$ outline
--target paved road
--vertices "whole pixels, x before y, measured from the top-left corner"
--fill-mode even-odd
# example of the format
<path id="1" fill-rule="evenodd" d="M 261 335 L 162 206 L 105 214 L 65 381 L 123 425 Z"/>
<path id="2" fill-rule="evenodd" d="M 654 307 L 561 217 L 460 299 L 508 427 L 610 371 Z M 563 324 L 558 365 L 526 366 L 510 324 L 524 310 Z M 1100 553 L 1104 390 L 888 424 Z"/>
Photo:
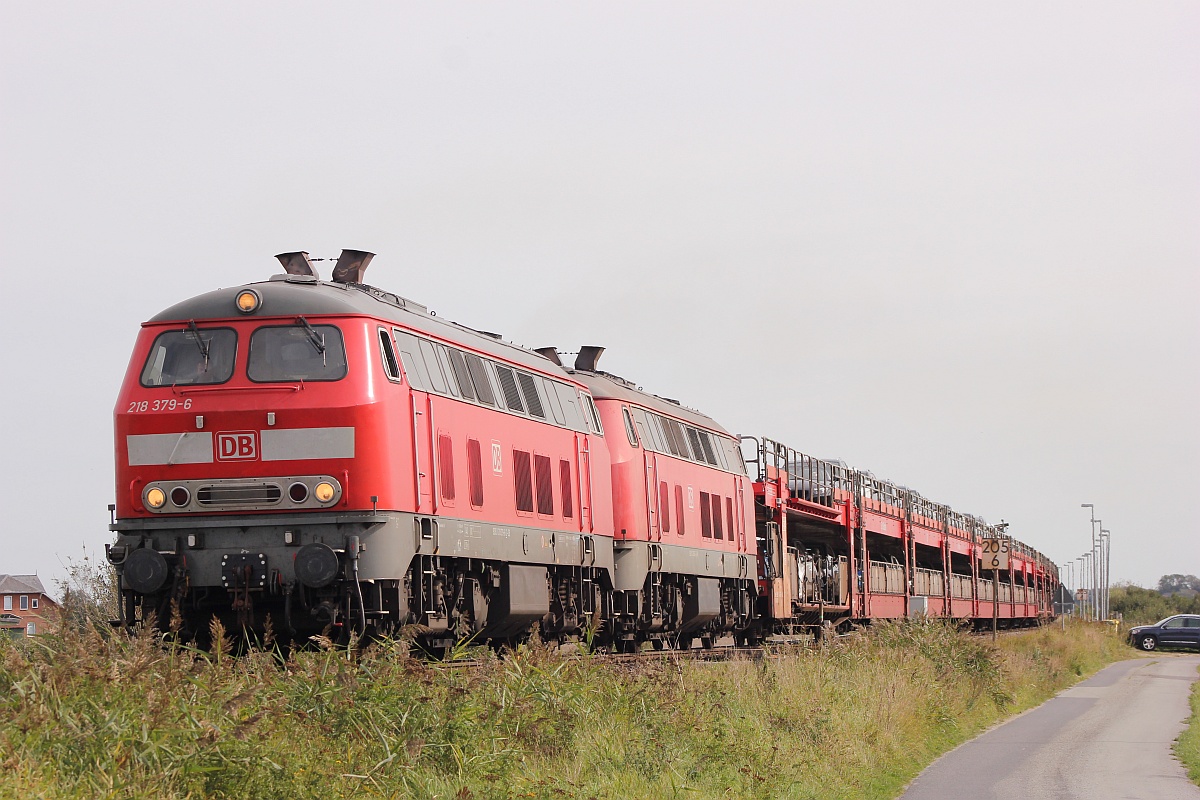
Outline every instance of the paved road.
<path id="1" fill-rule="evenodd" d="M 1135 659 L 1114 664 L 1035 709 L 955 749 L 927 768 L 909 787 L 900 800 L 1122 800 L 1200 800 L 1200 788 L 1191 783 L 1170 749 L 1189 715 L 1188 696 L 1191 683 L 1196 679 L 1200 656 L 1167 654 L 1148 659 Z"/>

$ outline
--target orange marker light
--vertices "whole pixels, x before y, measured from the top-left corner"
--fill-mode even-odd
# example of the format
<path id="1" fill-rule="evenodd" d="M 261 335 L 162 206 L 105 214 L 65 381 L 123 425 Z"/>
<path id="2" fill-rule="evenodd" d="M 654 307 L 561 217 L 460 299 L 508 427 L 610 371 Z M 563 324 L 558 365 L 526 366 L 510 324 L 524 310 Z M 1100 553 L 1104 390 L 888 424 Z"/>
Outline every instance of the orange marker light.
<path id="1" fill-rule="evenodd" d="M 244 290 L 236 296 L 236 304 L 239 311 L 243 313 L 251 313 L 257 310 L 261 303 L 261 299 L 257 292 L 253 290 Z"/>

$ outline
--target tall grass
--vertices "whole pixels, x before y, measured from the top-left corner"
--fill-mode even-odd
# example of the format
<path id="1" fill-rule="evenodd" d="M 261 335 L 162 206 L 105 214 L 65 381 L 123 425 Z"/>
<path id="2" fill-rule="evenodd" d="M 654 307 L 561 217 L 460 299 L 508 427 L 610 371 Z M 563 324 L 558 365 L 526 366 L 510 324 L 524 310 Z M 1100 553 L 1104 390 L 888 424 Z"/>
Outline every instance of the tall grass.
<path id="1" fill-rule="evenodd" d="M 214 650 L 205 654 L 146 634 L 135 638 L 106 635 L 94 626 L 65 626 L 57 636 L 0 643 L 0 796 L 163 798 L 207 797 L 418 798 L 853 798 L 890 797 L 936 754 L 1103 665 L 1121 645 L 1098 628 L 1078 625 L 1002 639 L 999 647 L 938 624 L 887 624 L 814 650 L 799 649 L 760 661 L 700 663 L 666 657 L 630 664 L 527 646 L 500 660 L 483 651 L 474 665 L 432 664 L 412 658 L 403 641 L 354 652 L 332 647 L 281 657 L 267 648 L 233 659 L 225 631 L 213 630 Z"/>
<path id="2" fill-rule="evenodd" d="M 1200 785 L 1200 680 L 1192 684 L 1190 699 L 1191 714 L 1186 729 L 1176 742 L 1173 750 L 1188 772 L 1189 778 L 1195 783 Z"/>

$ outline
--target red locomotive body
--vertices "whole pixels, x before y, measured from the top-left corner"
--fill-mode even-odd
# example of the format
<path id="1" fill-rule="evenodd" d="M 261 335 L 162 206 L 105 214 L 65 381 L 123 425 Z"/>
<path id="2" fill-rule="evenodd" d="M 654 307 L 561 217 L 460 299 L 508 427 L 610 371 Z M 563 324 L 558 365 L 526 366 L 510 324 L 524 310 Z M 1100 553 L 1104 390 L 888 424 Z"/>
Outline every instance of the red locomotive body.
<path id="1" fill-rule="evenodd" d="M 119 540 L 109 551 L 124 583 L 127 620 L 153 609 L 162 621 L 176 610 L 199 636 L 214 613 L 232 624 L 263 629 L 268 614 L 277 632 L 304 635 L 335 626 L 382 630 L 417 622 L 433 647 L 467 636 L 502 639 L 525 632 L 536 621 L 548 635 L 578 634 L 612 594 L 610 468 L 593 402 L 582 385 L 549 360 L 489 336 L 437 319 L 416 304 L 357 283 L 326 284 L 304 274 L 198 297 L 167 310 L 144 326 L 116 410 Z"/>
<path id="2" fill-rule="evenodd" d="M 115 413 L 118 490 L 117 513 L 120 518 L 150 518 L 189 513 L 268 513 L 284 504 L 297 510 L 371 508 L 370 495 L 377 494 L 386 507 L 404 507 L 403 483 L 394 464 L 381 457 L 383 442 L 401 442 L 377 380 L 361 366 L 370 360 L 371 321 L 347 310 L 340 314 L 303 317 L 317 334 L 329 336 L 326 359 L 336 359 L 336 378 L 315 380 L 294 369 L 284 379 L 257 381 L 250 378 L 249 353 L 254 337 L 280 339 L 276 332 L 308 334 L 292 317 L 266 316 L 248 319 L 154 321 L 143 326 Z M 317 505 L 309 485 L 306 499 L 296 503 L 285 491 L 302 475 L 312 472 L 336 480 L 335 498 Z M 179 485 L 186 489 L 174 501 L 147 508 L 145 494 L 151 486 L 169 490 Z M 196 370 L 198 364 L 203 380 L 182 382 L 172 369 Z M 309 346 L 294 336 L 276 350 Z M 159 317 L 173 317 L 172 309 Z M 212 484 L 192 487 L 198 481 Z"/>
<path id="3" fill-rule="evenodd" d="M 173 619 L 202 642 L 214 617 L 231 627 L 301 639 L 315 633 L 384 633 L 412 624 L 422 644 L 435 650 L 466 638 L 500 643 L 527 635 L 535 624 L 546 638 L 588 635 L 595 644 L 631 651 L 644 642 L 677 648 L 731 634 L 741 642 L 879 618 L 926 615 L 1031 625 L 1050 616 L 1058 578 L 1053 564 L 1029 547 L 1013 541 L 1008 565 L 994 574 L 980 569 L 982 541 L 1003 531 L 840 463 L 815 459 L 766 439 L 758 440 L 750 477 L 739 439 L 705 416 L 595 368 L 601 348 L 584 348 L 572 369 L 563 368 L 556 350 L 530 351 L 436 317 L 416 303 L 361 283 L 370 254 L 345 250 L 330 282 L 321 282 L 303 252 L 280 255 L 287 273 L 269 281 L 201 295 L 166 310 L 142 326 L 116 407 L 116 541 L 107 552 L 120 577 L 123 621 Z"/>
<path id="4" fill-rule="evenodd" d="M 755 601 L 755 550 L 751 488 L 736 440 L 709 417 L 641 391 L 626 380 L 594 369 L 599 350 L 591 347 L 576 364 L 576 374 L 591 391 L 606 429 L 612 468 L 616 578 L 614 604 L 618 631 L 637 631 L 632 641 L 643 639 L 686 647 L 696 637 L 708 646 L 720 635 L 731 634 L 746 640 L 753 628 Z"/>

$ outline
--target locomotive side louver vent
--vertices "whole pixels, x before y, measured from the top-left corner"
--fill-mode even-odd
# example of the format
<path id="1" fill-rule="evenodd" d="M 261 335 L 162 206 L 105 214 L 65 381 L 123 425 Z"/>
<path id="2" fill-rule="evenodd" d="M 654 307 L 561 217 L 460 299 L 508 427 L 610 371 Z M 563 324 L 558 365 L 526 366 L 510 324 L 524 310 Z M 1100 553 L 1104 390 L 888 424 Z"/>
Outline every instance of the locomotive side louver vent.
<path id="1" fill-rule="evenodd" d="M 496 371 L 504 396 L 507 407 L 511 410 L 523 413 L 525 409 L 518 389 L 516 377 L 511 369 L 497 365 Z"/>
<path id="2" fill-rule="evenodd" d="M 282 488 L 276 483 L 257 483 L 231 484 L 201 486 L 196 493 L 196 500 L 200 505 L 211 506 L 252 506 L 278 503 L 282 496 Z"/>
<path id="3" fill-rule="evenodd" d="M 521 389 L 527 401 L 528 408 L 531 415 L 542 419 L 546 417 L 535 382 L 532 376 L 525 373 L 518 372 L 517 377 L 520 383 Z"/>

